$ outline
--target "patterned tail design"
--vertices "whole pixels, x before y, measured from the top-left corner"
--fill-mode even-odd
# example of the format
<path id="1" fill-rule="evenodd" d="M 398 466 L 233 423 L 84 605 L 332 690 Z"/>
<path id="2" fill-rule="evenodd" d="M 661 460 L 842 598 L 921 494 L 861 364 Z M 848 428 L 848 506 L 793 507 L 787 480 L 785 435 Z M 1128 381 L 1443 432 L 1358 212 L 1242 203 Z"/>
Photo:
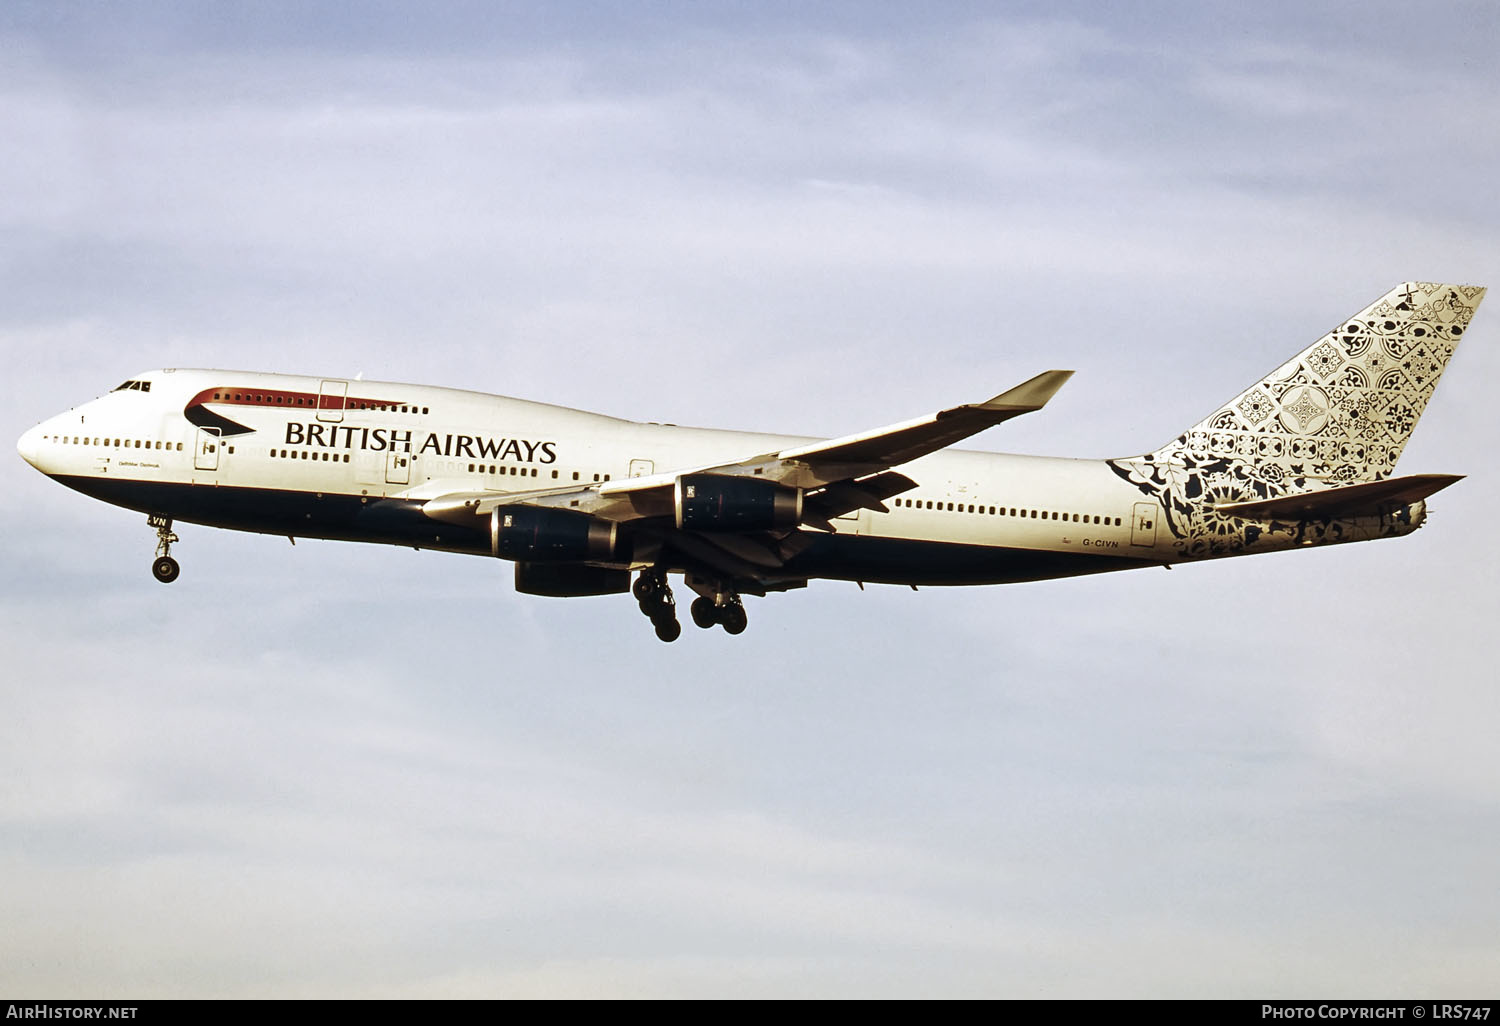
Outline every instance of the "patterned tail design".
<path id="1" fill-rule="evenodd" d="M 1388 478 L 1485 291 L 1481 287 L 1407 282 L 1345 322 L 1168 445 L 1146 456 L 1108 461 L 1113 471 L 1159 503 L 1178 550 L 1184 556 L 1224 555 L 1245 550 L 1267 533 L 1263 524 L 1213 513 L 1213 506 Z"/>

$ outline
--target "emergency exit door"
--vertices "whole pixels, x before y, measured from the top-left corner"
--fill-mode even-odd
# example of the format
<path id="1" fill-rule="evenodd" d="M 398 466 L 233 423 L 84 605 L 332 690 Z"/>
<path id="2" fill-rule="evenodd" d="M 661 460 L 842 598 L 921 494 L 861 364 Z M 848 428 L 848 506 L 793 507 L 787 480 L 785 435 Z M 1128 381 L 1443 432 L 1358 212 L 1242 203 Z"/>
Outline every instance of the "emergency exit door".
<path id="1" fill-rule="evenodd" d="M 1143 502 L 1134 504 L 1131 531 L 1131 544 L 1138 546 L 1154 546 L 1156 538 L 1156 523 L 1159 513 L 1159 505 L 1153 502 Z"/>

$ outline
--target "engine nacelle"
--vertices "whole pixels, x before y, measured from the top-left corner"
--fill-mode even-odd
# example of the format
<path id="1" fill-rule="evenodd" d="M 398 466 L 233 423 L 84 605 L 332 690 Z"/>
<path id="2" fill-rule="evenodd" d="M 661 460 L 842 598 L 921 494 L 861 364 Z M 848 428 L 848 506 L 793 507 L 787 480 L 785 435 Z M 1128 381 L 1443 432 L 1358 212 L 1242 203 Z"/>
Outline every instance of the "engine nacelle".
<path id="1" fill-rule="evenodd" d="M 579 563 L 542 563 L 516 562 L 515 567 L 515 588 L 518 593 L 552 597 L 581 597 L 625 593 L 630 590 L 630 571 L 625 569 L 610 569 Z"/>
<path id="2" fill-rule="evenodd" d="M 674 490 L 675 522 L 679 529 L 706 531 L 737 531 L 778 530 L 796 527 L 802 519 L 802 490 L 755 478 L 710 474 L 689 474 L 677 478 Z"/>
<path id="3" fill-rule="evenodd" d="M 578 511 L 521 505 L 495 507 L 491 515 L 490 526 L 492 555 L 510 560 L 541 562 L 628 561 L 617 524 Z"/>

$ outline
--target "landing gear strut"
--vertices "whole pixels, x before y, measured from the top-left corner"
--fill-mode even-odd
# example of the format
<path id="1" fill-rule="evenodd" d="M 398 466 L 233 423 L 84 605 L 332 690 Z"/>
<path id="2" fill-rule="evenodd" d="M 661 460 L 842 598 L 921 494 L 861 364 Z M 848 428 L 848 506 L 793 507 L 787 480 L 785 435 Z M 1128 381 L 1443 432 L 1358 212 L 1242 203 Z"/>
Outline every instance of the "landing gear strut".
<path id="1" fill-rule="evenodd" d="M 158 540 L 155 559 L 152 566 L 152 573 L 161 583 L 171 583 L 177 579 L 180 573 L 180 565 L 170 554 L 170 546 L 179 540 L 178 536 L 172 532 L 172 519 L 151 514 L 148 518 L 148 526 L 156 528 Z"/>
<path id="2" fill-rule="evenodd" d="M 641 611 L 652 621 L 657 637 L 664 642 L 674 642 L 681 634 L 682 628 L 677 618 L 675 600 L 664 573 L 653 570 L 642 571 L 632 589 Z"/>

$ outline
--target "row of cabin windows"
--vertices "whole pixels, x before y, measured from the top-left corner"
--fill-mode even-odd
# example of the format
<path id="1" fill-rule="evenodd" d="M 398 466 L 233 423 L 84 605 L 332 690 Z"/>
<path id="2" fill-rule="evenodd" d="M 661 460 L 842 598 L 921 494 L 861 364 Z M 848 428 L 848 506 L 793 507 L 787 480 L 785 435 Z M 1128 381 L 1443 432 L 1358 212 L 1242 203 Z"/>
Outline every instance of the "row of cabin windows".
<path id="1" fill-rule="evenodd" d="M 1117 517 L 1002 507 L 898 498 L 894 500 L 896 505 L 907 508 L 1036 519 L 1109 526 L 1122 526 L 1122 519 Z M 141 448 L 183 451 L 183 443 L 69 436 L 52 439 L 67 444 L 93 445 L 120 448 Z M 270 457 L 350 463 L 350 456 L 346 453 L 312 452 L 305 450 L 271 449 Z M 467 465 L 470 472 L 517 476 L 539 477 L 539 469 L 472 464 Z M 609 481 L 611 475 L 595 473 L 591 476 L 594 482 Z M 581 472 L 573 471 L 572 480 L 581 481 Z M 553 470 L 550 475 L 556 480 L 559 476 L 559 471 Z M 233 453 L 233 446 L 227 446 L 227 452 Z"/>
<path id="2" fill-rule="evenodd" d="M 53 440 L 63 444 L 84 445 L 119 448 L 140 448 L 173 451 L 183 451 L 184 447 L 183 443 L 179 443 L 134 439 L 106 438 L 95 438 L 72 436 L 54 436 Z"/>
<path id="3" fill-rule="evenodd" d="M 1122 519 L 1118 517 L 1046 511 L 979 505 L 970 505 L 906 499 L 895 499 L 896 505 L 910 508 L 1016 517 L 1108 526 L 1122 526 Z"/>
<path id="4" fill-rule="evenodd" d="M 402 404 L 377 404 L 360 401 L 348 401 L 346 408 L 358 410 L 368 410 L 380 412 L 389 412 L 419 414 L 427 415 L 430 411 L 428 407 L 418 407 L 414 405 Z"/>
<path id="5" fill-rule="evenodd" d="M 300 450 L 272 449 L 268 454 L 273 458 L 282 458 L 321 461 L 328 461 L 350 463 L 350 455 L 346 453 L 313 452 L 304 449 Z M 232 446 L 228 451 L 233 452 Z"/>
<path id="6" fill-rule="evenodd" d="M 475 464 L 471 462 L 468 466 L 468 473 L 484 473 L 501 476 L 522 476 L 539 477 L 539 470 L 535 468 L 528 468 L 511 466 Z M 609 481 L 611 475 L 595 473 L 592 477 L 593 482 Z M 572 481 L 581 481 L 581 472 L 574 471 L 572 475 Z M 551 478 L 555 480 L 559 478 L 560 474 L 559 470 L 551 470 Z"/>
<path id="7" fill-rule="evenodd" d="M 230 392 L 214 392 L 213 400 L 250 402 L 268 405 L 290 405 L 339 410 L 345 409 L 418 414 L 429 414 L 429 407 L 407 404 L 379 404 L 356 400 L 341 401 L 341 397 L 333 396 L 309 397 L 267 393 Z M 144 382 L 145 387 L 149 390 L 149 382 Z M 323 399 L 328 399 L 327 405 L 322 404 Z M 132 384 L 128 382 L 122 388 Z"/>
<path id="8" fill-rule="evenodd" d="M 534 477 L 540 476 L 537 468 L 529 468 L 512 466 L 475 464 L 471 463 L 467 465 L 469 472 L 487 473 L 491 475 L 529 476 Z M 557 477 L 558 472 L 554 470 L 552 474 L 553 479 Z"/>

